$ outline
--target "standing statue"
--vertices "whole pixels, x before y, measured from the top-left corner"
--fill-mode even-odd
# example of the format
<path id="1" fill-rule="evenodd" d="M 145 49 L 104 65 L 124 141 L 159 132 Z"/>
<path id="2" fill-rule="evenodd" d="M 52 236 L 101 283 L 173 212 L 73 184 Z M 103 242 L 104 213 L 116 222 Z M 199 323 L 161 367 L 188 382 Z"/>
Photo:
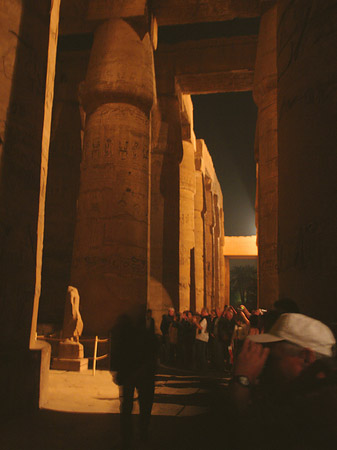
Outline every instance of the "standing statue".
<path id="1" fill-rule="evenodd" d="M 63 339 L 69 339 L 72 341 L 78 342 L 83 330 L 83 323 L 79 309 L 79 305 L 80 299 L 79 294 L 77 288 L 72 286 L 68 286 L 67 293 L 67 297 L 66 301 L 64 318 L 63 331 Z"/>
<path id="2" fill-rule="evenodd" d="M 68 286 L 65 308 L 63 330 L 62 334 L 63 340 L 59 343 L 58 350 L 58 358 L 53 358 L 52 365 L 52 369 L 65 370 L 71 370 L 76 371 L 87 370 L 88 366 L 88 359 L 84 357 L 84 346 L 78 341 L 83 331 L 83 323 L 79 309 L 80 296 L 77 289 L 72 286 Z"/>

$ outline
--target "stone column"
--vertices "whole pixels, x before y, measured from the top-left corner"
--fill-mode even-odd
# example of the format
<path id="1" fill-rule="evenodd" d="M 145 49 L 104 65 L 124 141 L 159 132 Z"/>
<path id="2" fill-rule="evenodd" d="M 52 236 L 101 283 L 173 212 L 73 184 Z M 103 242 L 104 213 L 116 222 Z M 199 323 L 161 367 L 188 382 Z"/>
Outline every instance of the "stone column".
<path id="1" fill-rule="evenodd" d="M 205 210 L 204 187 L 204 176 L 202 170 L 202 147 L 197 140 L 197 148 L 195 156 L 195 179 L 196 191 L 194 199 L 194 225 L 195 247 L 194 261 L 195 267 L 195 305 L 196 311 L 200 311 L 204 304 L 204 299 L 205 295 L 204 290 L 204 277 L 205 273 L 204 260 L 204 214 Z"/>
<path id="2" fill-rule="evenodd" d="M 212 308 L 214 304 L 214 231 L 213 196 L 211 189 L 212 182 L 210 178 L 206 175 L 205 180 L 205 198 L 206 208 L 204 226 L 204 243 L 205 247 L 204 251 L 205 257 L 205 304 L 208 308 Z"/>
<path id="3" fill-rule="evenodd" d="M 187 140 L 183 140 L 183 158 L 180 164 L 180 222 L 179 245 L 179 305 L 180 311 L 190 310 L 191 280 L 191 257 L 193 254 L 195 245 L 194 226 L 194 206 L 195 184 L 195 166 L 194 162 L 195 152 L 195 147 L 194 143 Z"/>
<path id="4" fill-rule="evenodd" d="M 81 297 L 81 307 L 85 334 L 107 334 L 119 314 L 133 309 L 139 305 L 145 307 L 147 300 L 148 215 L 149 151 L 149 115 L 153 100 L 154 84 L 153 50 L 148 32 L 138 33 L 136 27 L 121 19 L 110 19 L 99 26 L 96 30 L 86 78 L 82 91 L 82 99 L 86 114 L 80 188 L 72 268 L 72 285 L 77 288 Z"/>
<path id="5" fill-rule="evenodd" d="M 225 291 L 225 283 L 226 269 L 224 255 L 224 246 L 225 242 L 224 229 L 224 215 L 223 208 L 220 208 L 220 256 L 219 254 L 220 262 L 220 290 L 219 303 L 220 309 L 223 309 L 225 304 L 227 304 L 226 302 Z"/>
<path id="6" fill-rule="evenodd" d="M 177 98 L 173 95 L 159 95 L 157 105 L 153 108 L 152 119 L 151 181 L 150 260 L 150 272 L 148 304 L 152 311 L 158 332 L 162 316 L 170 306 L 179 307 L 179 294 L 178 290 L 179 278 L 179 163 L 182 152 L 182 146 L 179 104 Z"/>
<path id="7" fill-rule="evenodd" d="M 36 339 L 37 321 L 41 284 L 42 259 L 44 236 L 44 218 L 48 164 L 51 117 L 52 113 L 60 2 L 45 0 L 35 2 L 33 7 L 29 2 L 5 0 L 0 2 L 0 50 L 2 57 L 0 68 L 0 182 L 0 302 L 1 372 L 1 395 L 0 415 L 7 419 L 36 410 L 44 404 L 50 361 L 50 345 Z"/>
<path id="8" fill-rule="evenodd" d="M 218 205 L 218 196 L 214 194 L 214 217 L 215 221 L 214 228 L 214 306 L 219 306 L 220 294 L 220 213 Z"/>
<path id="9" fill-rule="evenodd" d="M 337 139 L 337 110 L 336 105 L 337 55 L 336 36 L 337 4 L 336 0 L 327 0 L 323 2 L 279 0 L 278 5 L 278 31 L 277 54 L 278 78 L 279 187 L 279 257 L 280 295 L 294 298 L 299 304 L 301 311 L 330 322 L 335 320 L 336 303 L 337 243 L 336 235 L 337 225 L 336 181 L 337 165 L 336 143 Z"/>
<path id="10" fill-rule="evenodd" d="M 257 188 L 258 197 L 257 201 L 258 207 L 258 239 L 259 257 L 258 261 L 259 283 L 259 302 L 261 306 L 269 308 L 279 295 L 279 287 L 277 263 L 278 233 L 278 152 L 277 129 L 277 79 L 276 56 L 276 6 L 267 12 L 261 17 L 255 72 L 253 93 L 254 99 L 258 107 L 257 144 L 258 171 Z"/>
<path id="11" fill-rule="evenodd" d="M 224 299 L 225 305 L 229 305 L 230 303 L 230 258 L 227 256 L 225 256 L 224 259 L 224 266 L 225 277 L 224 281 L 225 295 Z"/>

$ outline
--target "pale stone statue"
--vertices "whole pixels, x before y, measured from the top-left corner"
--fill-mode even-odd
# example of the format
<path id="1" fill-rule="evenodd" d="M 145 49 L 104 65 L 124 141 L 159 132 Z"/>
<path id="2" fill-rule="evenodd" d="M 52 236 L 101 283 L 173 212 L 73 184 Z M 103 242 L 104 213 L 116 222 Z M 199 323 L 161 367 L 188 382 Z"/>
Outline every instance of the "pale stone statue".
<path id="1" fill-rule="evenodd" d="M 76 371 L 87 370 L 88 366 L 88 359 L 84 357 L 84 346 L 78 341 L 83 331 L 83 323 L 79 309 L 79 305 L 80 299 L 78 291 L 74 286 L 68 286 L 65 308 L 63 331 L 63 341 L 60 342 L 58 348 L 58 358 L 53 358 L 52 365 L 52 369 L 63 370 L 69 370 Z"/>
<path id="2" fill-rule="evenodd" d="M 83 323 L 79 309 L 79 305 L 80 299 L 78 291 L 74 286 L 68 286 L 67 294 L 67 298 L 65 308 L 64 320 L 63 333 L 63 338 L 68 339 L 72 341 L 78 342 L 83 330 Z"/>

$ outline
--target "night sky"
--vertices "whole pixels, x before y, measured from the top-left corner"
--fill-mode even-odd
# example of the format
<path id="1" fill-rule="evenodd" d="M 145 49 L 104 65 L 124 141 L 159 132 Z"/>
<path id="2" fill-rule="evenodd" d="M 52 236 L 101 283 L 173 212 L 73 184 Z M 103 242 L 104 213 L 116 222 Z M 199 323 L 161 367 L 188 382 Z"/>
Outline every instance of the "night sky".
<path id="1" fill-rule="evenodd" d="M 237 93 L 228 93 L 192 96 L 194 108 L 194 130 L 197 137 L 204 140 L 212 157 L 217 176 L 222 188 L 224 203 L 224 213 L 225 235 L 249 235 L 256 234 L 254 204 L 255 206 L 256 177 L 254 155 L 254 142 L 257 113 L 257 109 L 253 100 L 251 92 L 241 92 Z"/>

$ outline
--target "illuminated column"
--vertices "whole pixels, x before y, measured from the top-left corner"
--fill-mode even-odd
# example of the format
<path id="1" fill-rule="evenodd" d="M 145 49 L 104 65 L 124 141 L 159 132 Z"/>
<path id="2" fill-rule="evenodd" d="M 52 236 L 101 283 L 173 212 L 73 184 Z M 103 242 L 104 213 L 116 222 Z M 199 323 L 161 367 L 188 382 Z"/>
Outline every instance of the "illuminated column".
<path id="1" fill-rule="evenodd" d="M 204 288 L 205 284 L 204 283 L 205 270 L 204 263 L 204 210 L 205 206 L 204 201 L 204 176 L 202 170 L 203 161 L 202 158 L 202 147 L 198 139 L 195 157 L 195 177 L 196 191 L 194 199 L 194 225 L 195 247 L 194 261 L 195 267 L 195 305 L 196 311 L 200 311 L 204 304 L 204 299 L 205 295 Z"/>
<path id="2" fill-rule="evenodd" d="M 218 196 L 214 194 L 214 217 L 215 221 L 214 226 L 214 306 L 219 306 L 220 296 L 220 213 L 218 205 Z"/>
<path id="3" fill-rule="evenodd" d="M 256 144 L 258 168 L 257 191 L 257 202 L 258 212 L 257 229 L 259 254 L 258 265 L 259 281 L 259 304 L 264 307 L 270 307 L 279 295 L 279 286 L 277 262 L 278 241 L 278 151 L 277 128 L 277 79 L 276 56 L 276 6 L 264 14 L 261 19 L 256 62 L 253 95 L 258 108 L 257 140 Z"/>
<path id="4" fill-rule="evenodd" d="M 72 268 L 72 284 L 79 289 L 85 334 L 100 334 L 107 333 L 120 313 L 133 309 L 137 305 L 146 305 L 147 295 L 148 214 L 149 150 L 149 114 L 153 101 L 154 83 L 153 50 L 149 35 L 139 33 L 125 21 L 120 19 L 110 19 L 99 26 L 96 31 L 87 74 L 82 91 L 82 99 L 86 114 L 80 188 Z"/>
<path id="5" fill-rule="evenodd" d="M 212 308 L 214 304 L 214 222 L 213 199 L 212 190 L 211 192 L 212 181 L 207 175 L 205 178 L 205 197 L 206 209 L 204 217 L 204 238 L 205 270 L 205 304 L 208 308 Z"/>
<path id="6" fill-rule="evenodd" d="M 194 258 L 195 237 L 194 234 L 194 206 L 195 184 L 195 166 L 194 162 L 195 150 L 195 146 L 191 141 L 183 140 L 183 158 L 180 164 L 180 222 L 179 245 L 179 305 L 180 311 L 190 310 L 191 282 L 191 258 Z M 192 265 L 193 268 L 193 260 Z"/>
<path id="7" fill-rule="evenodd" d="M 226 303 L 225 292 L 225 281 L 226 271 L 224 255 L 224 245 L 225 241 L 224 230 L 224 216 L 223 209 L 221 206 L 220 211 L 220 256 L 219 254 L 220 262 L 220 289 L 219 302 L 219 306 L 222 310 Z"/>
<path id="8" fill-rule="evenodd" d="M 152 139 L 151 162 L 151 183 L 150 256 L 150 272 L 148 304 L 153 311 L 153 315 L 157 327 L 159 327 L 162 316 L 172 306 L 178 309 L 179 259 L 179 159 L 182 153 L 182 147 L 179 103 L 174 95 L 159 95 L 157 104 L 152 112 Z"/>
<path id="9" fill-rule="evenodd" d="M 224 259 L 224 271 L 225 275 L 224 286 L 225 291 L 224 292 L 224 299 L 225 305 L 229 305 L 230 303 L 230 258 L 227 256 L 225 256 Z"/>
<path id="10" fill-rule="evenodd" d="M 194 278 L 195 254 L 194 215 L 194 199 L 196 191 L 195 168 L 195 161 L 196 141 L 193 129 L 193 105 L 190 95 L 179 95 L 183 150 L 183 154 L 179 169 L 180 181 L 180 194 L 179 209 L 180 213 L 179 234 L 179 305 L 180 311 L 194 309 L 195 305 L 195 282 Z"/>

